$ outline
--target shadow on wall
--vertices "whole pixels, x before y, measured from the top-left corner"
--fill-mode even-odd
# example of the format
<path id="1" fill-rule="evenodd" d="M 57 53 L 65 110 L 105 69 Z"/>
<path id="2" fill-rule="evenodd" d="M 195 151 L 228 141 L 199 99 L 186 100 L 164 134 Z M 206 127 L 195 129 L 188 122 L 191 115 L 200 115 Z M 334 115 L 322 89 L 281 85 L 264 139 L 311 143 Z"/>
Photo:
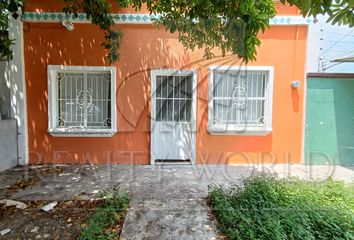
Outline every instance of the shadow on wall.
<path id="1" fill-rule="evenodd" d="M 111 138 L 74 138 L 52 137 L 47 133 L 48 125 L 48 118 L 47 65 L 100 66 L 106 65 L 104 58 L 105 52 L 101 44 L 104 35 L 97 27 L 90 24 L 75 24 L 74 30 L 69 32 L 59 23 L 24 23 L 25 59 L 26 68 L 28 121 L 29 133 L 29 147 L 31 151 L 31 163 L 57 162 L 66 163 L 82 163 L 86 162 L 101 163 L 134 163 L 145 164 L 149 163 L 150 155 L 150 69 L 154 68 L 193 69 L 198 69 L 197 106 L 197 152 L 208 154 L 207 149 L 215 149 L 222 144 L 226 152 L 231 152 L 236 150 L 254 152 L 271 151 L 273 146 L 273 133 L 263 137 L 244 137 L 226 136 L 220 137 L 210 136 L 207 132 L 207 120 L 209 65 L 241 65 L 242 63 L 234 56 L 219 57 L 209 60 L 203 59 L 203 50 L 188 51 L 178 42 L 177 35 L 172 35 L 152 25 L 119 25 L 124 34 L 120 51 L 120 61 L 115 64 L 117 71 L 117 123 L 118 133 Z M 281 39 L 292 40 L 293 29 L 288 30 L 288 35 L 279 28 L 271 34 L 262 35 L 266 40 L 275 37 L 283 33 Z M 280 63 L 272 61 L 273 57 L 263 52 L 260 63 L 271 65 Z M 275 49 L 274 55 L 279 56 L 285 54 L 281 47 Z M 287 55 L 281 61 L 294 61 Z M 283 46 L 287 47 L 293 42 L 285 41 Z M 277 77 L 286 77 L 287 71 Z M 289 89 L 289 96 L 293 99 L 298 97 L 291 96 Z M 199 161 L 204 161 L 202 155 Z M 224 159 L 219 162 L 229 161 Z M 285 149 L 281 142 L 280 146 Z"/>
<path id="2" fill-rule="evenodd" d="M 8 28 L 8 38 L 12 40 L 14 44 L 11 47 L 13 54 L 13 59 L 4 62 L 0 62 L 0 105 L 1 117 L 9 120 L 2 120 L 1 126 L 4 130 L 0 131 L 1 139 L 1 145 L 4 150 L 0 151 L 2 159 L 1 160 L 2 164 L 6 165 L 6 162 L 10 161 L 12 166 L 19 164 L 27 164 L 27 131 L 25 122 L 26 116 L 25 99 L 25 93 L 23 77 L 23 49 L 22 26 L 22 22 L 18 19 L 10 18 Z"/>
<path id="3" fill-rule="evenodd" d="M 8 78 L 9 74 L 7 70 L 10 62 L 4 61 L 0 61 L 0 123 L 0 172 L 12 168 L 18 164 L 17 135 L 17 128 L 16 119 L 11 119 L 11 112 L 10 89 L 10 82 Z"/>
<path id="4" fill-rule="evenodd" d="M 3 119 L 7 119 L 11 118 L 11 113 L 10 108 L 11 110 L 10 93 L 10 88 L 5 78 L 6 70 L 8 62 L 4 61 L 0 61 L 0 74 L 1 72 L 0 79 L 0 120 Z"/>
<path id="5" fill-rule="evenodd" d="M 124 34 L 120 51 L 120 61 L 116 64 L 117 70 L 117 110 L 118 133 L 111 138 L 63 138 L 53 137 L 47 134 L 48 118 L 47 65 L 102 66 L 106 65 L 104 58 L 105 52 L 101 45 L 103 34 L 98 28 L 89 24 L 77 24 L 72 32 L 67 31 L 58 23 L 25 23 L 24 27 L 28 112 L 29 136 L 29 144 L 31 151 L 31 163 L 44 162 L 98 162 L 140 163 L 149 164 L 150 136 L 150 69 L 154 68 L 193 69 L 199 69 L 199 84 L 203 86 L 197 90 L 205 93 L 198 95 L 200 104 L 205 108 L 207 104 L 207 71 L 203 72 L 202 68 L 212 63 L 219 63 L 225 65 L 231 65 L 237 62 L 233 56 L 206 61 L 202 57 L 203 51 L 187 52 L 174 36 L 151 25 L 124 25 L 120 26 Z M 207 112 L 202 112 L 203 119 L 207 117 Z M 137 154 L 132 161 L 132 152 Z M 192 62 L 192 58 L 201 60 Z"/>

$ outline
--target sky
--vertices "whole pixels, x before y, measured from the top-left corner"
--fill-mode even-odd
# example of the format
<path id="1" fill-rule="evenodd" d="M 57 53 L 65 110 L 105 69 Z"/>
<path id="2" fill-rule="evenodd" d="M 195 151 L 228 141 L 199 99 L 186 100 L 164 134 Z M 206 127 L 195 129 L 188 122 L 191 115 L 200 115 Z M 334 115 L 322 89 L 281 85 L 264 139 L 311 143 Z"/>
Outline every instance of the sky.
<path id="1" fill-rule="evenodd" d="M 354 72 L 354 63 L 339 63 L 341 64 L 330 62 L 336 59 L 350 56 L 354 56 L 354 28 L 350 28 L 347 26 L 343 26 L 333 25 L 326 22 L 327 16 L 317 16 L 318 22 L 310 24 L 308 48 L 308 72 L 330 72 L 343 73 Z"/>

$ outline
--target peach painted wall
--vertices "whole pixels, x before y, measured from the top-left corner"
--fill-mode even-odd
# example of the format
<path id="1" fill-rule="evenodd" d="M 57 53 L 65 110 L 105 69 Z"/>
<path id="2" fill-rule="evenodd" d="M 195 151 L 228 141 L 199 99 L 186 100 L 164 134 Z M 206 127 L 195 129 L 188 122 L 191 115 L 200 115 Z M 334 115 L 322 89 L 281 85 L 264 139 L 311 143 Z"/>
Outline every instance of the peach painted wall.
<path id="1" fill-rule="evenodd" d="M 117 121 L 118 133 L 110 138 L 52 137 L 47 133 L 48 123 L 47 64 L 58 65 L 103 66 L 105 53 L 100 45 L 103 35 L 98 28 L 89 24 L 75 24 L 75 29 L 70 33 L 58 23 L 24 23 L 24 39 L 28 118 L 30 163 L 82 163 L 86 162 L 103 163 L 129 163 L 148 164 L 150 147 L 150 68 L 182 68 L 198 70 L 197 132 L 197 163 L 240 163 L 260 161 L 263 152 L 271 152 L 278 162 L 288 161 L 287 155 L 292 162 L 299 162 L 301 158 L 303 115 L 305 63 L 307 26 L 273 26 L 265 34 L 261 34 L 262 44 L 258 51 L 257 61 L 248 65 L 274 66 L 273 129 L 272 133 L 263 137 L 239 136 L 221 136 L 211 135 L 206 131 L 207 127 L 208 65 L 237 65 L 241 63 L 233 56 L 219 57 L 209 60 L 203 59 L 203 50 L 198 50 L 193 52 L 185 50 L 175 36 L 151 25 L 133 25 L 123 24 L 116 26 L 123 30 L 124 35 L 120 51 L 120 61 L 114 65 L 117 69 Z M 53 9 L 39 1 L 29 1 L 26 11 L 38 10 L 37 4 L 45 10 Z M 297 90 L 292 90 L 290 85 L 293 80 L 300 80 L 303 86 Z M 297 14 L 297 9 L 285 7 L 280 9 L 286 15 Z M 265 162 L 275 161 L 270 154 L 263 154 Z M 239 152 L 247 153 L 247 158 Z"/>

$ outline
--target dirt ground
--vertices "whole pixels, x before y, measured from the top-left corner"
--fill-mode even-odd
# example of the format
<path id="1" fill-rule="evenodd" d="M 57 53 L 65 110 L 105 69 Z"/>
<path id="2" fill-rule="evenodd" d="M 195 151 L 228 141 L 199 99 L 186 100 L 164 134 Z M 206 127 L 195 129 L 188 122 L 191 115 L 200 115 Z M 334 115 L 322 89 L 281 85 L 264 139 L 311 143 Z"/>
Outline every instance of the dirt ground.
<path id="1" fill-rule="evenodd" d="M 63 172 L 67 169 L 63 166 L 45 166 L 37 169 L 27 169 L 19 168 L 12 172 L 5 172 L 1 180 L 3 184 L 0 193 L 0 200 L 14 200 L 27 205 L 26 209 L 20 209 L 15 206 L 5 206 L 5 203 L 0 203 L 0 240 L 4 239 L 9 240 L 15 239 L 22 240 L 42 239 L 65 240 L 77 239 L 82 231 L 86 228 L 91 215 L 94 214 L 96 207 L 104 202 L 96 197 L 91 199 L 81 199 L 77 196 L 69 200 L 30 200 L 13 198 L 16 193 L 29 189 L 36 185 L 40 185 L 46 177 L 50 178 Z M 57 205 L 51 210 L 47 212 L 41 209 L 43 206 L 57 201 Z M 124 221 L 120 221 L 115 224 L 113 229 L 117 229 L 118 237 Z M 1 234 L 4 230 L 11 230 L 8 233 Z"/>
<path id="2" fill-rule="evenodd" d="M 99 200 L 74 200 L 72 201 L 67 201 L 59 202 L 57 206 L 52 210 L 48 212 L 43 211 L 41 207 L 49 203 L 45 201 L 22 201 L 29 206 L 25 209 L 18 209 L 14 206 L 9 207 L 5 207 L 4 204 L 0 205 L 0 230 L 9 229 L 12 231 L 2 236 L 0 234 L 0 239 L 24 239 L 28 240 L 35 239 L 76 239 L 86 226 L 87 221 L 95 208 L 100 202 Z"/>

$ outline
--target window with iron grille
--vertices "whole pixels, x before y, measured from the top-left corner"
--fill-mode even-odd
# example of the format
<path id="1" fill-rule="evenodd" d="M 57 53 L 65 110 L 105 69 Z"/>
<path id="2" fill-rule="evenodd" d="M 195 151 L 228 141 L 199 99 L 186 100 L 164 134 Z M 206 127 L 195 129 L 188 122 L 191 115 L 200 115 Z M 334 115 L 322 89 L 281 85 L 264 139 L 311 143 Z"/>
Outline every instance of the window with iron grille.
<path id="1" fill-rule="evenodd" d="M 49 87 L 49 132 L 53 135 L 65 135 L 69 134 L 76 135 L 92 136 L 99 135 L 112 135 L 116 132 L 115 107 L 115 69 L 111 67 L 94 67 L 54 66 L 52 65 L 48 67 Z"/>
<path id="2" fill-rule="evenodd" d="M 254 135 L 264 135 L 272 131 L 272 107 L 273 73 L 273 67 L 231 67 L 223 66 L 221 67 L 212 67 L 210 77 L 210 91 L 209 114 L 208 128 L 209 132 L 222 134 L 223 133 L 245 134 Z"/>

